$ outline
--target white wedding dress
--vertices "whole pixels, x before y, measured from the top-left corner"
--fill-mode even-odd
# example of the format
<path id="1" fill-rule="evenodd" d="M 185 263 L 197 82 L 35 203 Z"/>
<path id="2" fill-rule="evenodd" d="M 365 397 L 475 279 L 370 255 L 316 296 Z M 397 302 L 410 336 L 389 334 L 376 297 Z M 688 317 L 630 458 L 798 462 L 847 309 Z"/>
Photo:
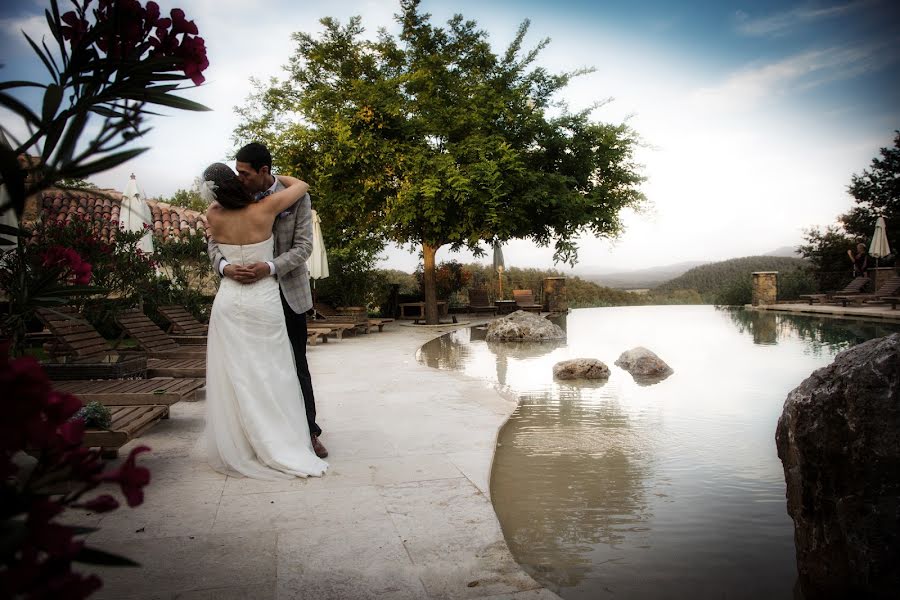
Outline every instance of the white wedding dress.
<path id="1" fill-rule="evenodd" d="M 209 325 L 207 354 L 206 423 L 205 441 L 209 463 L 215 469 L 226 474 L 261 479 L 278 479 L 324 475 L 328 465 L 313 452 L 305 410 L 295 368 L 292 349 L 287 334 L 278 283 L 272 276 L 251 284 L 242 284 L 223 277 L 213 305 Z M 266 241 L 245 245 L 218 244 L 223 255 L 230 263 L 245 264 L 272 260 L 274 241 L 273 236 Z"/>

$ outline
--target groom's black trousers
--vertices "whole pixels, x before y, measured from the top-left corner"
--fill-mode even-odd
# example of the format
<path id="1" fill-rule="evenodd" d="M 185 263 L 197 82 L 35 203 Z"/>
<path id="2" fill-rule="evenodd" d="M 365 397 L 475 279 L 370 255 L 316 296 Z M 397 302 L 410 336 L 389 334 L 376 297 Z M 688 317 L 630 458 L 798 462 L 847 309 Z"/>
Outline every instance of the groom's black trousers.
<path id="1" fill-rule="evenodd" d="M 288 336 L 294 352 L 296 370 L 302 392 L 309 428 L 311 435 L 317 436 L 321 434 L 321 430 L 315 421 L 316 417 L 315 401 L 312 386 L 311 377 L 306 356 L 307 338 L 307 322 L 305 314 L 298 314 L 293 311 L 281 293 L 281 301 L 285 317 Z"/>

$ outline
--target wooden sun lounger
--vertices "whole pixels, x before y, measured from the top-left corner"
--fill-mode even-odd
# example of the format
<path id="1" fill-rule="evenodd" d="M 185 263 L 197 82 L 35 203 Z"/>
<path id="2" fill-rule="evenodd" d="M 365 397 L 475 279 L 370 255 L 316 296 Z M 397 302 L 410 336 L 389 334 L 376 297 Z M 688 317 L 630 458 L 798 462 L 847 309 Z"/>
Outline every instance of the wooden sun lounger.
<path id="1" fill-rule="evenodd" d="M 875 292 L 871 294 L 854 294 L 836 295 L 831 299 L 836 302 L 840 301 L 845 308 L 849 302 L 859 303 L 882 302 L 884 298 L 896 296 L 900 291 L 900 275 L 893 275 L 883 282 Z"/>
<path id="2" fill-rule="evenodd" d="M 496 305 L 490 302 L 487 291 L 483 289 L 471 289 L 469 292 L 469 299 L 468 312 L 477 314 L 484 312 L 496 315 L 498 309 Z"/>
<path id="3" fill-rule="evenodd" d="M 882 298 L 882 300 L 891 304 L 891 309 L 894 310 L 897 308 L 897 304 L 900 303 L 900 296 L 887 296 Z"/>
<path id="4" fill-rule="evenodd" d="M 138 437 L 158 422 L 169 417 L 169 407 L 162 405 L 153 405 L 151 406 L 120 406 L 111 408 L 111 423 L 109 429 L 86 429 L 83 440 L 83 446 L 100 448 L 102 458 L 113 458 L 117 456 L 119 448 L 128 442 Z"/>
<path id="5" fill-rule="evenodd" d="M 74 395 L 85 403 L 95 401 L 108 406 L 167 405 L 183 400 L 192 400 L 197 391 L 205 386 L 205 379 L 197 378 L 153 378 L 149 379 L 72 380 L 64 381 L 53 381 L 54 388 Z"/>
<path id="6" fill-rule="evenodd" d="M 140 348 L 146 352 L 150 358 L 206 358 L 206 346 L 182 346 L 173 340 L 171 336 L 161 328 L 142 312 L 135 309 L 121 311 L 116 315 L 115 320 L 129 337 L 135 340 Z"/>
<path id="7" fill-rule="evenodd" d="M 315 331 L 322 335 L 322 341 L 327 342 L 328 336 L 334 336 L 337 341 L 341 341 L 344 333 L 344 328 L 325 325 L 313 321 L 308 322 L 307 329 L 309 331 Z"/>
<path id="8" fill-rule="evenodd" d="M 161 316 L 170 323 L 170 333 L 177 335 L 196 336 L 207 336 L 208 326 L 197 320 L 184 306 L 172 305 L 168 306 L 161 306 L 157 309 Z"/>
<path id="9" fill-rule="evenodd" d="M 518 309 L 527 311 L 540 313 L 542 310 L 542 305 L 535 302 L 532 290 L 513 290 L 513 296 Z"/>
<path id="10" fill-rule="evenodd" d="M 36 313 L 53 335 L 67 358 L 66 368 L 78 369 L 81 363 L 92 373 L 93 379 L 55 379 L 54 386 L 77 396 L 85 403 L 95 400 L 107 405 L 170 404 L 183 399 L 193 399 L 195 392 L 205 386 L 205 358 L 202 373 L 196 364 L 185 364 L 185 360 L 173 359 L 148 359 L 146 373 L 154 378 L 118 379 L 96 379 L 101 376 L 100 366 L 116 352 L 96 330 L 74 310 L 68 307 L 56 309 L 39 309 Z M 179 372 L 182 379 L 169 379 L 174 372 Z M 115 371 L 110 368 L 108 377 L 115 377 Z"/>
<path id="11" fill-rule="evenodd" d="M 830 301 L 834 296 L 843 295 L 856 294 L 861 293 L 865 286 L 869 283 L 870 279 L 866 277 L 856 277 L 847 284 L 842 290 L 830 293 L 808 294 L 798 296 L 799 299 L 806 299 L 811 306 L 815 302 L 823 302 Z"/>

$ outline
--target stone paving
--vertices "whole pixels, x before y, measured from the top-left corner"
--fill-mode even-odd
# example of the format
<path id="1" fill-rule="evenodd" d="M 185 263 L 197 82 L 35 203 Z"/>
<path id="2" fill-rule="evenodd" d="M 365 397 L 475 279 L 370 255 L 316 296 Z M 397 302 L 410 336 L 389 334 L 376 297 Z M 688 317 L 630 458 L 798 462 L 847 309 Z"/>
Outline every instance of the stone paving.
<path id="1" fill-rule="evenodd" d="M 197 447 L 203 424 L 204 402 L 175 404 L 170 417 L 137 441 L 154 449 L 139 460 L 153 471 L 145 503 L 136 509 L 122 508 L 105 516 L 82 515 L 77 522 L 101 527 L 88 538 L 88 544 L 138 560 L 142 567 L 94 569 L 106 582 L 97 599 L 367 599 L 476 598 L 538 600 L 558 598 L 524 573 L 510 555 L 489 498 L 489 474 L 497 431 L 514 409 L 516 400 L 502 397 L 490 384 L 419 364 L 414 354 L 423 343 L 451 328 L 415 328 L 392 322 L 380 333 L 351 337 L 307 349 L 330 468 L 326 477 L 283 481 L 260 481 L 227 477 L 209 469 Z"/>
<path id="2" fill-rule="evenodd" d="M 858 318 L 870 320 L 900 321 L 900 308 L 892 310 L 890 304 L 869 304 L 855 305 L 851 304 L 845 308 L 838 304 L 820 303 L 811 305 L 807 303 L 798 303 L 780 303 L 757 306 L 745 305 L 749 309 L 763 311 L 786 312 L 813 315 Z"/>

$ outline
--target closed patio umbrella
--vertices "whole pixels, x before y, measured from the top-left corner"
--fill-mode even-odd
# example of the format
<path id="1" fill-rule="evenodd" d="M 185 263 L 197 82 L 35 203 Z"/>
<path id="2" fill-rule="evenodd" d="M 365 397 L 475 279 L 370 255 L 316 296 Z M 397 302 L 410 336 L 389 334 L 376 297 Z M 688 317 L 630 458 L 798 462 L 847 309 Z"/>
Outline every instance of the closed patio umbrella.
<path id="1" fill-rule="evenodd" d="M 151 229 L 145 228 L 145 224 L 152 225 L 152 215 L 150 209 L 139 190 L 135 175 L 132 174 L 123 194 L 119 218 L 119 225 L 127 231 L 145 231 L 145 235 L 139 241 L 138 248 L 148 254 L 154 251 Z"/>
<path id="2" fill-rule="evenodd" d="M 504 258 L 500 244 L 494 241 L 493 248 L 493 266 L 496 271 L 498 271 L 499 293 L 499 297 L 501 300 L 503 296 L 502 287 L 502 274 L 505 268 Z"/>
<path id="3" fill-rule="evenodd" d="M 869 250 L 869 255 L 876 258 L 876 266 L 878 259 L 888 256 L 891 253 L 886 233 L 886 224 L 883 217 L 878 217 Z"/>
<path id="4" fill-rule="evenodd" d="M 312 250 L 307 262 L 308 269 L 310 278 L 314 280 L 328 277 L 329 273 L 327 255 L 321 230 L 321 222 L 316 211 L 312 209 L 313 239 Z"/>

